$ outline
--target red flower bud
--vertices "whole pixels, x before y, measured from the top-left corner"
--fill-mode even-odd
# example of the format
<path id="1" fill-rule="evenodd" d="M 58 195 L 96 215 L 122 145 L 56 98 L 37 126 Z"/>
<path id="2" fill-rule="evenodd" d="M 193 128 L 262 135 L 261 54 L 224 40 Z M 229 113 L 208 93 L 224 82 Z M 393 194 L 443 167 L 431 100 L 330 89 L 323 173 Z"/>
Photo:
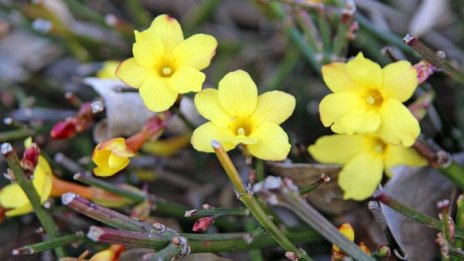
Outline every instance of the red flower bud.
<path id="1" fill-rule="evenodd" d="M 193 226 L 193 231 L 196 232 L 202 232 L 206 231 L 209 227 L 209 226 L 213 224 L 215 220 L 215 217 L 211 216 L 206 216 L 208 217 L 203 217 L 197 220 Z"/>
<path id="2" fill-rule="evenodd" d="M 31 147 L 26 148 L 23 154 L 23 157 L 21 161 L 21 164 L 24 169 L 33 172 L 38 163 L 38 162 L 40 151 L 39 147 L 34 143 L 30 146 Z"/>
<path id="3" fill-rule="evenodd" d="M 54 139 L 62 139 L 69 138 L 73 137 L 76 133 L 77 120 L 73 117 L 69 118 L 65 119 L 67 120 L 61 121 L 59 122 L 54 125 L 50 133 L 50 136 Z"/>

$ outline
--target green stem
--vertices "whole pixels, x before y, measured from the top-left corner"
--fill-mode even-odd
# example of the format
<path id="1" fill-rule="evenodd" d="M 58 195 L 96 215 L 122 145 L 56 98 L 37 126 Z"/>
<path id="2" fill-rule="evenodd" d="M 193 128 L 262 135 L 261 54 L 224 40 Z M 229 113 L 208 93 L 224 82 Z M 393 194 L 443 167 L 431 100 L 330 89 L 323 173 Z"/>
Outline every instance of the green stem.
<path id="1" fill-rule="evenodd" d="M 297 190 L 292 191 L 292 187 L 288 186 L 284 189 L 280 189 L 283 191 L 278 194 L 280 200 L 277 204 L 285 207 L 292 211 L 329 241 L 342 249 L 346 253 L 356 260 L 365 261 L 371 261 L 376 260 L 367 255 L 355 244 L 342 235 L 335 226 L 302 198 L 297 192 Z"/>
<path id="2" fill-rule="evenodd" d="M 288 25 L 284 27 L 285 32 L 289 38 L 300 50 L 304 57 L 306 58 L 316 71 L 320 71 L 321 65 L 317 58 L 316 59 L 315 51 L 306 41 L 300 32 L 300 31 L 295 28 L 295 26 Z M 275 2 L 268 3 L 266 6 L 275 18 L 276 17 L 279 21 L 284 22 L 285 16 L 286 16 L 280 4 Z"/>
<path id="3" fill-rule="evenodd" d="M 145 232 L 141 232 L 122 230 L 109 228 L 105 227 L 101 227 L 91 226 L 87 234 L 87 238 L 95 242 L 105 243 L 110 244 L 121 244 L 126 246 L 141 247 L 151 248 L 157 250 L 159 250 L 167 246 L 171 240 L 171 237 L 167 237 L 163 235 L 151 234 Z"/>
<path id="4" fill-rule="evenodd" d="M 442 69 L 447 74 L 461 83 L 464 83 L 464 73 L 456 68 L 448 61 L 444 55 L 440 55 L 436 52 L 420 41 L 409 34 L 404 37 L 403 41 L 411 47 L 425 59 L 437 67 Z"/>
<path id="5" fill-rule="evenodd" d="M 159 233 L 159 229 L 153 225 L 148 224 L 125 215 L 110 209 L 106 208 L 88 200 L 74 193 L 67 193 L 62 195 L 62 203 L 67 206 L 80 213 L 103 223 L 116 228 L 129 230 L 134 231 L 139 231 L 149 233 Z M 173 231 L 172 236 L 177 235 Z"/>
<path id="6" fill-rule="evenodd" d="M 455 220 L 456 224 L 456 228 L 461 229 L 463 229 L 464 227 L 464 199 L 462 193 L 458 198 L 456 203 L 457 207 L 457 211 Z M 464 246 L 464 240 L 459 238 L 456 238 L 454 246 L 457 248 L 463 248 Z M 454 257 L 454 261 L 456 261 L 459 259 L 455 258 Z"/>
<path id="7" fill-rule="evenodd" d="M 453 247 L 450 246 L 449 249 L 449 254 L 455 258 L 457 259 L 455 260 L 464 260 L 464 251 L 462 249 Z"/>
<path id="8" fill-rule="evenodd" d="M 188 211 L 186 211 L 185 216 L 188 217 L 203 217 L 212 216 L 216 217 L 223 216 L 249 216 L 249 210 L 245 208 L 211 208 L 209 209 L 196 209 Z"/>
<path id="9" fill-rule="evenodd" d="M 126 7 L 129 11 L 131 15 L 131 17 L 134 21 L 138 28 L 147 28 L 150 24 L 151 20 L 151 16 L 149 12 L 147 10 L 140 2 L 140 0 L 130 0 L 126 1 Z"/>
<path id="10" fill-rule="evenodd" d="M 266 91 L 270 91 L 278 89 L 282 90 L 282 83 L 287 77 L 291 72 L 293 72 L 300 59 L 300 51 L 295 48 L 290 48 L 285 52 L 285 56 L 283 61 L 279 62 L 278 66 L 271 76 L 267 82 L 264 87 Z"/>
<path id="11" fill-rule="evenodd" d="M 320 33 L 322 41 L 323 57 L 322 64 L 325 64 L 330 62 L 331 42 L 331 36 L 330 23 L 327 18 L 325 10 L 323 7 L 322 7 L 317 10 L 316 9 L 317 15 L 317 20 Z"/>
<path id="12" fill-rule="evenodd" d="M 254 237 L 249 237 L 249 233 L 227 233 L 225 234 L 183 234 L 181 235 L 189 239 L 189 243 L 191 248 L 191 252 L 195 253 L 220 252 L 228 252 L 255 249 L 261 249 L 267 247 L 276 246 L 275 240 L 267 233 L 261 234 Z M 160 250 L 168 245 L 170 241 L 168 238 L 150 235 L 145 232 L 127 231 L 103 227 L 97 227 L 91 226 L 87 237 L 96 242 L 111 244 L 120 244 L 144 248 L 151 248 L 156 250 Z M 302 229 L 295 231 L 289 231 L 284 234 L 293 241 L 300 243 L 318 242 L 323 239 L 314 230 L 306 230 Z"/>
<path id="13" fill-rule="evenodd" d="M 320 179 L 319 179 L 311 184 L 309 186 L 305 187 L 299 189 L 299 194 L 302 195 L 306 194 L 310 192 L 316 188 L 321 184 L 326 182 L 330 182 L 330 177 L 326 174 L 322 173 Z"/>
<path id="14" fill-rule="evenodd" d="M 148 260 L 156 261 L 173 260 L 177 257 L 181 257 L 184 256 L 190 252 L 190 247 L 189 247 L 187 239 L 183 237 L 176 237 L 172 239 L 170 244 L 166 247 L 156 253 L 151 257 Z"/>
<path id="15" fill-rule="evenodd" d="M 223 167 L 231 182 L 239 198 L 250 211 L 264 229 L 278 242 L 281 247 L 287 251 L 295 253 L 300 258 L 303 260 L 312 260 L 305 251 L 298 248 L 284 235 L 268 217 L 255 198 L 245 187 L 235 167 L 227 154 L 218 141 L 212 140 L 212 146 L 218 159 Z"/>
<path id="16" fill-rule="evenodd" d="M 3 143 L 1 146 L 1 151 L 6 159 L 8 165 L 12 171 L 14 175 L 15 179 L 17 183 L 21 188 L 25 194 L 33 208 L 41 224 L 45 230 L 49 238 L 52 240 L 56 239 L 59 235 L 59 231 L 58 228 L 50 214 L 42 205 L 40 197 L 37 192 L 31 181 L 27 179 L 23 170 L 21 166 L 20 161 L 16 153 L 12 148 L 11 144 L 7 143 Z M 60 245 L 54 248 L 56 255 L 60 258 L 66 256 L 64 249 Z"/>
<path id="17" fill-rule="evenodd" d="M 322 53 L 322 43 L 318 40 L 317 39 L 318 33 L 312 19 L 306 11 L 300 8 L 296 7 L 294 7 L 294 15 L 298 24 L 303 31 L 304 35 L 306 38 L 308 43 L 312 48 L 312 49 Z"/>
<path id="18" fill-rule="evenodd" d="M 52 240 L 50 240 L 34 244 L 27 245 L 13 250 L 12 255 L 27 255 L 39 253 L 48 250 L 53 249 L 58 247 L 62 247 L 69 244 L 77 243 L 81 242 L 84 237 L 84 236 L 83 232 L 77 232 L 76 234 L 59 237 Z"/>
<path id="19" fill-rule="evenodd" d="M 264 180 L 265 176 L 264 171 L 264 161 L 260 159 L 256 159 L 255 172 L 256 170 L 256 177 L 258 182 Z"/>
<path id="20" fill-rule="evenodd" d="M 454 161 L 452 161 L 450 165 L 441 167 L 438 169 L 442 174 L 448 178 L 462 190 L 464 189 L 464 168 Z"/>
<path id="21" fill-rule="evenodd" d="M 413 50 L 413 49 L 406 45 L 404 45 L 404 42 L 396 35 L 388 31 L 382 30 L 375 26 L 365 17 L 359 13 L 356 13 L 355 16 L 356 21 L 359 23 L 360 27 L 364 29 L 368 32 L 380 39 L 386 42 L 394 45 L 403 51 L 408 54 L 413 55 L 415 54 Z"/>
<path id="22" fill-rule="evenodd" d="M 18 139 L 22 139 L 26 137 L 34 135 L 34 133 L 35 133 L 33 129 L 16 129 L 18 130 L 14 130 L 2 132 L 0 134 L 0 142 L 6 142 L 6 141 Z"/>
<path id="23" fill-rule="evenodd" d="M 421 213 L 402 204 L 386 194 L 382 193 L 374 198 L 375 200 L 379 201 L 407 217 L 415 221 L 423 224 L 427 226 L 438 230 L 442 230 L 444 224 L 440 220 L 433 218 L 425 214 Z M 464 239 L 464 231 L 460 228 L 455 227 L 455 236 L 459 238 Z"/>
<path id="24" fill-rule="evenodd" d="M 262 251 L 259 249 L 252 249 L 249 251 L 250 261 L 261 261 L 265 260 L 263 258 Z M 246 231 L 251 232 L 255 231 L 258 226 L 258 224 L 255 220 L 251 219 L 247 219 L 245 222 L 245 227 Z"/>

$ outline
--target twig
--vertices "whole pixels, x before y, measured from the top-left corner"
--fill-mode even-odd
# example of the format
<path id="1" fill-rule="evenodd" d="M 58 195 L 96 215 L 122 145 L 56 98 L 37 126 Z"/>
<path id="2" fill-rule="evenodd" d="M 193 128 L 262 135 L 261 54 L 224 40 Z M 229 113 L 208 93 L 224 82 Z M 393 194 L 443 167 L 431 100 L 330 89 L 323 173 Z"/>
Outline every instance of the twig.
<path id="1" fill-rule="evenodd" d="M 169 244 L 169 245 L 160 251 L 154 254 L 152 257 L 148 258 L 148 260 L 155 261 L 159 261 L 172 260 L 176 258 L 177 257 L 181 257 L 186 255 L 191 252 L 190 251 L 190 247 L 189 247 L 187 239 L 183 237 L 174 237 Z"/>
<path id="2" fill-rule="evenodd" d="M 433 228 L 438 230 L 442 230 L 444 224 L 440 220 L 433 218 L 425 214 L 421 213 L 402 204 L 391 197 L 383 193 L 379 193 L 378 195 L 374 196 L 374 200 L 380 201 L 382 203 L 386 205 L 394 210 L 415 221 L 423 224 L 428 227 Z M 455 228 L 455 236 L 459 238 L 464 239 L 464 231 L 460 228 Z"/>
<path id="3" fill-rule="evenodd" d="M 15 177 L 17 183 L 21 188 L 27 197 L 33 208 L 41 224 L 45 230 L 50 239 L 52 240 L 56 239 L 59 235 L 59 231 L 57 226 L 54 221 L 49 212 L 42 206 L 40 197 L 37 192 L 31 181 L 27 179 L 23 170 L 19 159 L 16 153 L 12 147 L 10 143 L 3 143 L 1 146 L 1 152 L 6 159 L 8 165 L 12 171 Z M 55 252 L 58 257 L 64 257 L 66 254 L 64 250 L 60 245 L 54 248 Z"/>
<path id="4" fill-rule="evenodd" d="M 67 193 L 62 195 L 62 203 L 67 206 L 80 213 L 103 223 L 120 229 L 124 229 L 134 231 L 139 231 L 149 233 L 159 233 L 160 229 L 138 220 L 132 218 L 112 210 L 99 205 L 79 196 L 74 193 Z"/>
<path id="5" fill-rule="evenodd" d="M 277 245 L 275 241 L 268 233 L 261 234 L 254 237 L 249 233 L 233 233 L 211 234 L 193 234 L 185 233 L 180 235 L 188 239 L 192 253 L 221 252 L 225 252 L 264 248 Z M 160 250 L 168 245 L 171 240 L 166 237 L 160 237 L 156 235 L 151 235 L 143 232 L 119 230 L 105 227 L 101 227 L 91 226 L 87 237 L 93 241 L 102 243 L 115 244 L 120 244 L 145 248 L 151 248 L 156 250 Z M 296 242 L 302 243 L 315 242 L 322 240 L 318 233 L 312 230 L 300 229 L 301 230 L 289 231 L 285 233 L 288 238 Z"/>
<path id="6" fill-rule="evenodd" d="M 447 60 L 443 51 L 436 52 L 434 51 L 426 45 L 416 38 L 408 34 L 402 39 L 406 44 L 410 46 L 425 59 L 437 67 L 442 69 L 446 73 L 453 78 L 462 83 L 464 83 L 464 73 L 456 68 Z"/>
<path id="7" fill-rule="evenodd" d="M 245 187 L 235 167 L 227 154 L 224 150 L 219 142 L 213 139 L 212 145 L 217 157 L 229 178 L 235 190 L 238 197 L 250 211 L 261 225 L 279 244 L 283 248 L 288 252 L 293 252 L 300 258 L 303 260 L 312 260 L 305 251 L 298 248 L 284 235 L 268 217 L 255 198 Z"/>
<path id="8" fill-rule="evenodd" d="M 78 232 L 73 235 L 69 235 L 56 238 L 54 240 L 50 240 L 34 244 L 24 246 L 20 248 L 15 249 L 12 251 L 12 255 L 29 255 L 34 254 L 48 250 L 53 249 L 57 247 L 62 247 L 69 244 L 81 242 L 84 237 L 84 233 L 80 231 L 81 232 Z"/>
<path id="9" fill-rule="evenodd" d="M 266 180 L 255 185 L 254 190 L 268 202 L 273 205 L 282 206 L 292 211 L 329 241 L 337 246 L 356 260 L 365 261 L 371 261 L 376 260 L 367 255 L 355 244 L 342 235 L 332 223 L 324 217 L 315 209 L 310 205 L 300 196 L 297 188 L 290 179 L 284 179 L 277 177 L 269 176 Z"/>
<path id="10" fill-rule="evenodd" d="M 223 208 L 209 208 L 207 209 L 196 209 L 190 210 L 185 212 L 185 217 L 204 217 L 211 216 L 215 217 L 224 216 L 249 216 L 250 211 L 246 208 L 229 208 L 231 209 Z"/>

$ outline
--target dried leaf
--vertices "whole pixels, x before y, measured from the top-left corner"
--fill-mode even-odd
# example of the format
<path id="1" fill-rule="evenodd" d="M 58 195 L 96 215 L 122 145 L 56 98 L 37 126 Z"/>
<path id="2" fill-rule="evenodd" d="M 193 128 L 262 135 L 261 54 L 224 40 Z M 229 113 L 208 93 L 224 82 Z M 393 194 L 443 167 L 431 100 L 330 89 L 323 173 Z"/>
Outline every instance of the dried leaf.
<path id="1" fill-rule="evenodd" d="M 121 87 L 126 87 L 126 85 L 119 80 L 111 79 L 85 78 L 84 82 L 96 90 L 104 100 L 107 118 L 104 120 L 98 123 L 94 130 L 94 139 L 98 142 L 111 138 L 119 136 L 129 136 L 141 130 L 145 122 L 151 117 L 155 115 L 155 113 L 148 110 L 141 99 L 138 93 L 134 92 L 116 92 L 115 89 Z"/>
<path id="2" fill-rule="evenodd" d="M 324 212 L 332 214 L 339 214 L 353 208 L 355 204 L 353 201 L 349 201 L 343 200 L 343 193 L 337 183 L 338 175 L 341 169 L 341 167 L 337 165 L 311 164 L 299 163 L 290 163 L 268 162 L 267 165 L 268 170 L 273 173 L 280 176 L 289 178 L 293 180 L 298 187 L 307 187 L 320 179 L 322 173 L 326 174 L 331 178 L 330 182 L 322 184 L 308 194 L 308 199 L 312 205 Z"/>

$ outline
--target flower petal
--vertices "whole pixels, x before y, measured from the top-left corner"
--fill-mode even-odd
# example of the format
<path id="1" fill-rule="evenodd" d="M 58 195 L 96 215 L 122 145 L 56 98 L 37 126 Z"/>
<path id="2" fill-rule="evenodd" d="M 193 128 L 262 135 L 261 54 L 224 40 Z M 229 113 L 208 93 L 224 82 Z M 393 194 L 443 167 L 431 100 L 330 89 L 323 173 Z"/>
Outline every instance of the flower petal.
<path id="1" fill-rule="evenodd" d="M 356 57 L 347 63 L 347 69 L 350 76 L 357 85 L 365 88 L 374 89 L 380 89 L 382 85 L 382 70 L 380 66 L 376 63 L 368 59 L 364 58 L 363 54 L 359 53 Z"/>
<path id="2" fill-rule="evenodd" d="M 108 164 L 109 168 L 114 169 L 117 171 L 121 170 L 122 169 L 128 165 L 129 161 L 130 160 L 126 157 L 122 157 L 118 156 L 115 154 L 111 154 L 108 159 Z"/>
<path id="3" fill-rule="evenodd" d="M 97 167 L 93 169 L 93 171 L 96 176 L 105 177 L 111 176 L 115 174 L 117 171 L 118 170 L 107 168 L 103 168 L 99 166 L 97 166 Z"/>
<path id="4" fill-rule="evenodd" d="M 23 190 L 16 184 L 12 184 L 5 186 L 0 192 L 0 205 L 5 208 L 7 209 L 11 208 L 15 208 L 28 204 L 30 204 L 28 199 Z"/>
<path id="5" fill-rule="evenodd" d="M 210 142 L 214 139 L 221 143 L 225 151 L 228 151 L 236 147 L 237 143 L 233 143 L 235 136 L 231 129 L 227 128 L 222 128 L 214 124 L 215 123 L 208 122 L 195 129 L 192 135 L 191 142 L 193 146 L 197 151 L 208 152 L 214 152 Z"/>
<path id="6" fill-rule="evenodd" d="M 387 174 L 391 175 L 390 169 L 394 167 L 399 165 L 416 166 L 423 166 L 427 165 L 427 160 L 426 160 L 412 148 L 409 148 L 401 146 L 396 146 L 390 145 L 385 148 L 384 157 L 385 169 Z"/>
<path id="7" fill-rule="evenodd" d="M 358 155 L 351 160 L 344 166 L 339 175 L 338 183 L 344 192 L 344 199 L 364 200 L 373 194 L 376 188 L 382 179 L 383 167 L 382 157 L 375 154 L 366 152 Z"/>
<path id="8" fill-rule="evenodd" d="M 420 127 L 418 121 L 404 105 L 398 101 L 393 99 L 389 99 L 384 101 L 380 110 L 382 121 L 378 131 L 379 136 L 388 143 L 395 145 L 399 145 L 401 144 L 407 147 L 413 144 L 420 133 Z"/>
<path id="9" fill-rule="evenodd" d="M 322 75 L 324 81 L 328 87 L 332 92 L 351 91 L 356 91 L 359 87 L 351 78 L 348 72 L 347 67 L 345 63 L 335 62 L 336 63 L 327 64 L 322 67 Z"/>
<path id="10" fill-rule="evenodd" d="M 225 112 L 221 106 L 218 96 L 218 91 L 215 89 L 208 88 L 195 95 L 194 103 L 198 111 L 203 117 L 212 122 L 216 125 L 224 128 L 228 127 L 232 120 L 231 116 Z"/>
<path id="11" fill-rule="evenodd" d="M 320 162 L 325 163 L 345 164 L 357 155 L 364 151 L 365 144 L 365 140 L 364 136 L 360 135 L 339 135 L 331 135 L 323 136 L 318 139 L 315 144 L 308 147 L 308 151 L 312 156 L 315 159 Z"/>
<path id="12" fill-rule="evenodd" d="M 254 121 L 258 124 L 265 122 L 271 122 L 279 125 L 289 118 L 293 112 L 295 108 L 295 98 L 291 95 L 284 92 L 278 91 L 270 91 L 272 92 L 267 92 L 259 96 L 255 112 L 253 114 Z"/>
<path id="13" fill-rule="evenodd" d="M 184 39 L 182 30 L 180 25 L 176 19 L 165 14 L 164 15 L 160 15 L 155 18 L 151 25 L 147 30 L 152 31 L 158 35 L 163 43 L 165 52 L 168 53 L 172 53 L 178 44 L 180 44 Z"/>
<path id="14" fill-rule="evenodd" d="M 257 87 L 247 72 L 240 70 L 236 70 L 238 71 L 231 72 L 225 75 L 219 83 L 218 92 L 219 99 L 222 106 L 226 112 L 233 116 L 241 116 L 246 117 L 252 114 L 256 107 L 257 101 Z"/>
<path id="15" fill-rule="evenodd" d="M 131 86 L 135 88 L 139 88 L 149 73 L 149 72 L 146 67 L 141 66 L 136 62 L 134 58 L 129 58 L 123 62 L 117 67 L 116 72 L 116 76 L 118 76 L 122 81 Z"/>
<path id="16" fill-rule="evenodd" d="M 160 112 L 165 111 L 171 107 L 177 99 L 178 93 L 172 90 L 167 86 L 166 81 L 162 78 L 157 77 L 149 76 L 143 83 L 139 90 L 139 92 L 146 106 L 151 110 L 156 112 Z"/>
<path id="17" fill-rule="evenodd" d="M 379 111 L 371 110 L 360 109 L 351 112 L 342 117 L 342 126 L 346 133 L 350 135 L 356 132 L 358 133 L 375 132 L 379 127 L 381 123 L 381 119 Z"/>
<path id="18" fill-rule="evenodd" d="M 33 184 L 34 186 L 41 199 L 42 203 L 46 201 L 49 197 L 52 189 L 52 176 L 53 174 L 50 166 L 47 160 L 43 156 L 39 156 L 39 160 L 35 170 L 34 169 L 33 177 L 34 175 Z"/>
<path id="19" fill-rule="evenodd" d="M 250 138 L 256 138 L 257 142 L 254 144 L 247 145 L 249 152 L 254 156 L 261 159 L 266 160 L 272 160 L 277 161 L 286 159 L 287 156 L 290 151 L 291 146 L 289 143 L 288 135 L 286 133 L 280 126 L 274 123 L 265 122 L 258 126 L 258 128 L 251 133 Z"/>
<path id="20" fill-rule="evenodd" d="M 142 66 L 152 68 L 161 63 L 165 53 L 163 43 L 160 37 L 156 33 L 151 30 L 146 30 L 142 32 L 135 31 L 135 35 L 136 41 L 133 45 L 132 49 L 135 61 Z"/>
<path id="21" fill-rule="evenodd" d="M 183 66 L 175 70 L 175 73 L 171 77 L 167 78 L 167 83 L 170 89 L 174 90 L 177 92 L 182 94 L 190 92 L 197 92 L 201 91 L 203 84 L 205 80 L 205 74 L 194 68 L 190 66 Z"/>
<path id="22" fill-rule="evenodd" d="M 201 70 L 209 66 L 210 62 L 212 58 L 215 54 L 217 46 L 217 40 L 213 37 L 209 35 L 203 34 L 197 34 L 188 38 L 178 45 L 174 51 L 174 59 L 177 66 L 181 66 L 188 65 L 198 70 Z"/>
<path id="23" fill-rule="evenodd" d="M 418 84 L 418 79 L 416 74 L 416 70 L 412 67 L 410 63 L 406 61 L 401 61 L 390 64 L 383 68 L 383 86 L 381 90 L 382 94 L 384 98 L 393 98 L 402 102 L 408 100 L 412 95 L 416 88 Z"/>
<path id="24" fill-rule="evenodd" d="M 325 127 L 329 127 L 336 122 L 341 122 L 341 119 L 347 114 L 355 110 L 361 109 L 366 106 L 364 101 L 358 93 L 354 92 L 340 92 L 326 95 L 320 103 L 319 108 L 321 121 Z M 341 129 L 343 129 L 343 126 L 338 125 L 338 128 L 333 127 L 332 130 L 335 132 L 341 133 Z"/>

